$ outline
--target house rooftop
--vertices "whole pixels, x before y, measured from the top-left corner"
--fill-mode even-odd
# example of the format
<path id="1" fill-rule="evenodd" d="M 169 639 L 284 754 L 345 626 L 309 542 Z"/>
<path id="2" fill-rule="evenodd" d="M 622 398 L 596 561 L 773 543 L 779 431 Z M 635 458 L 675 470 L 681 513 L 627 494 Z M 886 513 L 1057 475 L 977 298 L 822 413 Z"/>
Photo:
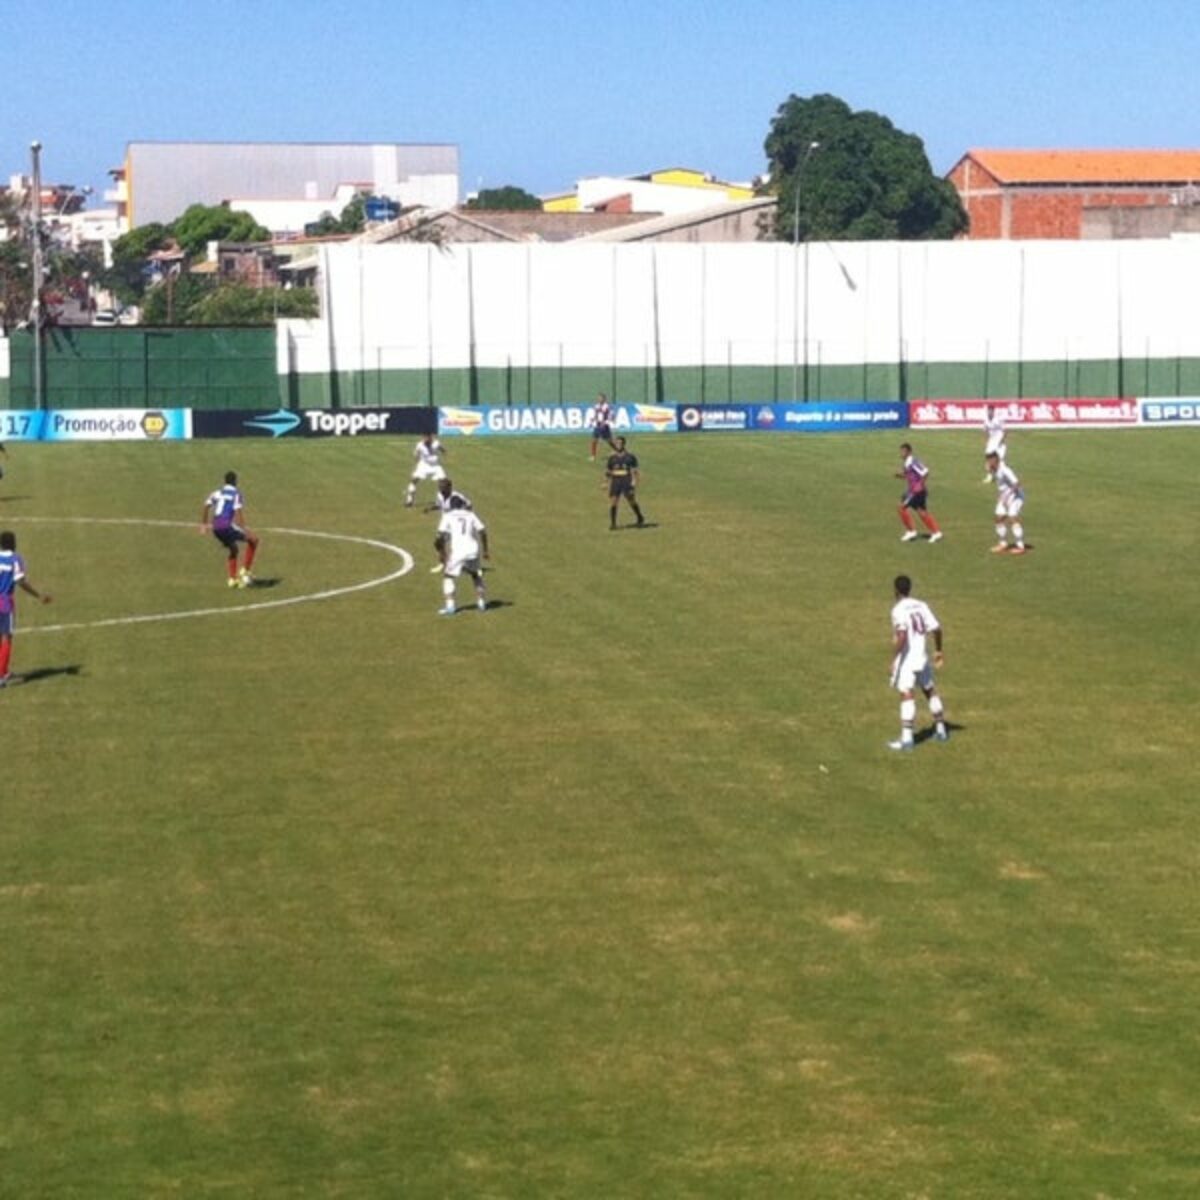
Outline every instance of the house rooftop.
<path id="1" fill-rule="evenodd" d="M 1014 184 L 1181 183 L 1200 180 L 1200 150 L 1161 150 L 1129 149 L 1107 150 L 1045 150 L 971 149 L 964 157 L 972 159 L 1002 183 Z"/>

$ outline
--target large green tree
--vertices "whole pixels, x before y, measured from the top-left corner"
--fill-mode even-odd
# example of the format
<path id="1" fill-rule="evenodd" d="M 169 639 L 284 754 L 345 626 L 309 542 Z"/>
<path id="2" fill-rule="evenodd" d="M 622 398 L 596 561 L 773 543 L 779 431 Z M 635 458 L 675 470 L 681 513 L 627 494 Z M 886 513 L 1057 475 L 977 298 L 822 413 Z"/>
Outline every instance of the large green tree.
<path id="1" fill-rule="evenodd" d="M 497 188 L 480 190 L 476 195 L 467 201 L 465 207 L 469 209 L 482 210 L 541 210 L 543 206 L 540 198 L 517 186 L 507 185 Z"/>
<path id="2" fill-rule="evenodd" d="M 258 224 L 250 214 L 232 210 L 223 205 L 213 206 L 193 204 L 171 224 L 170 231 L 180 248 L 191 258 L 204 252 L 208 243 L 212 241 L 245 243 L 270 241 L 270 232 Z"/>
<path id="3" fill-rule="evenodd" d="M 774 234 L 781 240 L 910 240 L 951 238 L 967 229 L 967 215 L 952 184 L 934 175 L 920 138 L 896 128 L 886 117 L 871 111 L 854 111 L 838 97 L 825 94 L 804 98 L 792 95 L 778 108 L 764 146 L 770 166 L 768 189 L 779 197 Z"/>

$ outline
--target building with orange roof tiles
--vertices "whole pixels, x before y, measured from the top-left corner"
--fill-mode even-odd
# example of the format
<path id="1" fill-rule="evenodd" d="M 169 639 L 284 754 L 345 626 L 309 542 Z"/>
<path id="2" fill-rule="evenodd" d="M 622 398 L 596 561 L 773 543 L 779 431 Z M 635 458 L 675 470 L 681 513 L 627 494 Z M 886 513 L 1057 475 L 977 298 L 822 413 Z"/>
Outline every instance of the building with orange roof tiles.
<path id="1" fill-rule="evenodd" d="M 1193 208 L 1200 206 L 1200 150 L 1004 150 L 970 149 L 946 176 L 958 191 L 970 219 L 968 239 L 1079 239 L 1086 236 L 1130 236 L 1103 232 L 1104 222 L 1088 222 L 1088 213 L 1106 209 Z M 1147 231 L 1164 229 L 1164 222 L 1143 223 Z"/>

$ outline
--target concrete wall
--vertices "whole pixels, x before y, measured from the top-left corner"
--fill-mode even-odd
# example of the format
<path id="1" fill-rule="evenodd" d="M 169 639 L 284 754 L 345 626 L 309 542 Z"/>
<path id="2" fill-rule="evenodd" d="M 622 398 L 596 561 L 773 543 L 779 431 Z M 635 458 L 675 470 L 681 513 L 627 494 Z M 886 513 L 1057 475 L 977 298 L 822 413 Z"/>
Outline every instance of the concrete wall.
<path id="1" fill-rule="evenodd" d="M 552 403 L 597 388 L 663 401 L 861 397 L 1192 394 L 1200 387 L 1200 328 L 1191 317 L 1194 280 L 1200 276 L 1200 243 L 1177 242 L 992 242 L 703 245 L 430 246 L 349 244 L 323 247 L 323 320 L 284 324 L 290 397 L 294 403 Z"/>
<path id="2" fill-rule="evenodd" d="M 78 336 L 50 355 L 47 380 L 74 402 L 266 406 L 278 399 L 292 406 L 588 402 L 599 389 L 626 401 L 691 403 L 807 399 L 1200 395 L 1200 324 L 1194 320 L 1195 281 L 1200 278 L 1200 238 L 1151 241 L 689 245 L 489 245 L 459 246 L 334 244 L 321 247 L 322 320 L 280 322 L 276 330 L 247 331 L 258 366 L 250 379 L 240 330 L 185 353 L 157 332 L 146 351 L 125 355 L 141 331 L 85 331 L 96 353 L 81 356 Z M 28 389 L 26 357 L 6 367 L 8 343 L 0 341 L 0 402 L 17 406 Z"/>
<path id="3" fill-rule="evenodd" d="M 1200 235 L 1200 202 L 1187 205 L 1158 206 L 1151 208 L 1111 208 L 1085 209 L 1083 213 L 1081 236 L 1086 239 L 1165 238 L 1177 235 Z"/>

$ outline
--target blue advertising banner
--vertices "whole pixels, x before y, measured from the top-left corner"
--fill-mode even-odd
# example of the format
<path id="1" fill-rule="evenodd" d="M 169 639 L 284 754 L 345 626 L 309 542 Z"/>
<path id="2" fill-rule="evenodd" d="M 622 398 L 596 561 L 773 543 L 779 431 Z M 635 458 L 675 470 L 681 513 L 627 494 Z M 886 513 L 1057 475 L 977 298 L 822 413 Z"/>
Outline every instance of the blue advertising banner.
<path id="1" fill-rule="evenodd" d="M 178 440 L 191 438 L 191 409 L 79 409 L 46 411 L 28 410 L 7 410 L 0 413 L 0 441 L 51 441 Z"/>
<path id="2" fill-rule="evenodd" d="M 854 402 L 832 402 L 744 404 L 721 406 L 679 406 L 678 424 L 680 431 L 715 431 L 748 430 L 768 432 L 849 432 L 870 429 L 901 429 L 908 425 L 908 407 L 902 403 L 872 401 Z"/>
<path id="3" fill-rule="evenodd" d="M 42 430 L 49 413 L 35 410 L 6 410 L 0 413 L 0 441 L 41 441 Z"/>
<path id="4" fill-rule="evenodd" d="M 1144 399 L 1139 400 L 1139 423 L 1148 426 L 1181 425 L 1200 425 L 1200 397 L 1181 397 L 1180 398 Z"/>
<path id="5" fill-rule="evenodd" d="M 528 435 L 587 434 L 592 430 L 594 410 L 591 405 L 532 405 L 511 407 L 491 406 L 463 407 L 443 407 L 439 409 L 438 432 L 440 436 Z M 612 429 L 615 434 L 677 431 L 677 408 L 672 405 L 659 405 L 618 403 L 613 405 Z"/>

